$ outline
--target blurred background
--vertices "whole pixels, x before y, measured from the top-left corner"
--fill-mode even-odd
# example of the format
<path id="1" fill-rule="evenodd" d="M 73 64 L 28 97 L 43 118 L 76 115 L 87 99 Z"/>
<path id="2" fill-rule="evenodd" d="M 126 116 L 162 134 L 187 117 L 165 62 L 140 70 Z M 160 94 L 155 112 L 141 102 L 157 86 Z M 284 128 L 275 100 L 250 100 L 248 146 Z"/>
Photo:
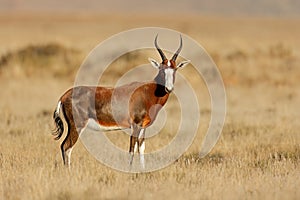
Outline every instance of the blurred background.
<path id="1" fill-rule="evenodd" d="M 1 112 L 0 129 L 0 199 L 79 199 L 94 198 L 115 199 L 125 198 L 136 199 L 167 198 L 180 199 L 184 198 L 199 199 L 199 196 L 209 199 L 243 199 L 247 197 L 254 199 L 299 199 L 300 137 L 299 129 L 300 81 L 300 0 L 184 0 L 147 1 L 135 0 L 130 1 L 114 0 L 107 1 L 89 0 L 0 0 L 0 108 Z M 199 160 L 198 153 L 210 120 L 210 97 L 201 77 L 195 77 L 192 66 L 185 67 L 180 73 L 189 78 L 199 100 L 201 116 L 198 134 L 192 145 L 178 161 L 166 169 L 154 173 L 131 175 L 119 173 L 98 163 L 79 142 L 74 150 L 71 176 L 62 169 L 58 142 L 54 143 L 51 138 L 52 114 L 58 99 L 67 89 L 73 86 L 77 71 L 89 52 L 102 41 L 113 35 L 125 30 L 147 26 L 155 26 L 173 29 L 188 35 L 204 47 L 218 67 L 223 79 L 227 96 L 227 115 L 221 138 L 212 152 L 204 160 Z M 132 52 L 120 57 L 105 73 L 101 83 L 112 85 L 128 70 L 147 61 L 148 56 L 160 60 L 156 51 Z M 146 153 L 162 147 L 169 143 L 174 136 L 180 112 L 177 100 L 173 95 L 166 106 L 168 120 L 161 134 L 147 140 Z M 113 142 L 123 149 L 128 149 L 128 135 L 120 133 L 107 135 Z M 147 188 L 139 187 L 146 184 Z"/>
<path id="2" fill-rule="evenodd" d="M 175 14 L 175 13 L 184 15 L 189 14 L 203 15 L 207 14 L 212 15 L 244 15 L 253 16 L 257 15 L 264 16 L 279 16 L 283 17 L 294 16 L 299 16 L 300 3 L 296 0 L 257 0 L 253 1 L 249 0 L 223 0 L 225 1 L 215 0 L 208 1 L 202 0 L 191 0 L 181 1 L 177 0 L 173 1 L 169 0 L 161 1 L 145 1 L 133 0 L 126 2 L 120 0 L 104 1 L 90 0 L 86 1 L 82 0 L 66 0 L 62 1 L 56 0 L 45 0 L 41 1 L 37 0 L 1 0 L 1 11 L 6 13 L 11 12 L 15 13 L 19 12 L 54 13 L 100 13 L 104 13 L 109 14 L 117 12 L 127 14 L 157 14 L 159 13 L 168 15 Z"/>
<path id="3" fill-rule="evenodd" d="M 120 0 L 104 1 L 91 0 L 87 1 L 75 0 L 58 1 L 16 0 L 0 0 L 0 74 L 2 79 L 15 77 L 19 80 L 30 78 L 30 80 L 38 79 L 47 80 L 52 78 L 57 79 L 66 87 L 58 87 L 57 95 L 61 94 L 65 88 L 71 86 L 80 65 L 89 52 L 98 44 L 109 37 L 122 31 L 134 28 L 149 26 L 155 26 L 174 29 L 190 36 L 204 47 L 217 65 L 223 77 L 228 94 L 228 106 L 234 105 L 228 110 L 228 115 L 236 109 L 238 113 L 241 105 L 244 111 L 252 112 L 260 107 L 270 110 L 276 110 L 279 92 L 285 93 L 288 99 L 293 100 L 298 97 L 293 89 L 298 83 L 299 77 L 299 42 L 300 28 L 298 28 L 300 11 L 300 2 L 295 0 L 274 1 L 268 0 L 253 1 L 247 0 L 203 1 L 190 0 L 184 1 L 133 1 L 125 2 Z M 123 57 L 117 65 L 128 66 L 121 68 L 126 70 L 140 63 L 145 63 L 147 56 L 136 56 L 131 54 Z M 120 77 L 123 73 L 119 66 L 109 71 L 115 78 Z M 284 106 L 280 113 L 296 111 L 292 107 Z M 245 94 L 258 97 L 254 100 L 259 102 L 252 103 L 253 99 L 245 98 Z M 49 98 L 46 110 L 51 108 L 53 99 Z M 266 88 L 276 89 L 276 93 L 270 93 Z M 27 106 L 21 106 L 16 112 L 24 108 L 27 112 Z M 250 120 L 257 120 L 257 115 L 246 115 L 255 118 Z M 151 55 L 157 59 L 157 53 L 153 52 Z M 205 107 L 209 107 L 209 97 Z M 41 105 L 40 109 L 45 109 L 45 105 Z M 239 87 L 240 91 L 234 96 Z M 240 98 L 242 92 L 246 93 Z M 187 68 L 186 73 L 191 73 Z M 29 105 L 31 101 L 26 101 Z M 238 106 L 234 106 L 238 102 Z"/>

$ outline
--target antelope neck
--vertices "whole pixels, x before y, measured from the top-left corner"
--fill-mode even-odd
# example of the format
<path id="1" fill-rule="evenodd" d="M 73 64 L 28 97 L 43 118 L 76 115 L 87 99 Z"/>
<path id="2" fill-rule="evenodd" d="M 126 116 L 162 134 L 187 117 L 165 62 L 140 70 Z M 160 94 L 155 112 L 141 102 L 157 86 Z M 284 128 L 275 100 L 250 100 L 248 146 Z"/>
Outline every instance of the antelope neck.
<path id="1" fill-rule="evenodd" d="M 156 84 L 156 88 L 155 93 L 156 96 L 161 97 L 166 96 L 164 95 L 169 94 L 166 91 L 164 76 L 161 76 L 160 73 L 160 71 L 157 76 L 156 76 L 154 80 Z"/>

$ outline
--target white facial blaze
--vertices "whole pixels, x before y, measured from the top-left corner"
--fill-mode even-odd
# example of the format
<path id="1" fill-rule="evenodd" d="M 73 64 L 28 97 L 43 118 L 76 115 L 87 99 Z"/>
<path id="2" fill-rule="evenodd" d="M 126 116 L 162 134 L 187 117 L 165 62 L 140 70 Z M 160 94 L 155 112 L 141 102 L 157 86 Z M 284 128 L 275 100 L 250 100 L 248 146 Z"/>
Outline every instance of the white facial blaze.
<path id="1" fill-rule="evenodd" d="M 173 82 L 174 75 L 173 77 L 174 71 L 174 69 L 168 68 L 169 69 L 165 69 L 165 87 L 170 91 L 174 90 L 173 89 L 174 84 L 173 86 L 173 84 L 174 80 Z"/>
<path id="2" fill-rule="evenodd" d="M 168 59 L 167 66 L 170 67 L 171 65 L 171 63 Z"/>

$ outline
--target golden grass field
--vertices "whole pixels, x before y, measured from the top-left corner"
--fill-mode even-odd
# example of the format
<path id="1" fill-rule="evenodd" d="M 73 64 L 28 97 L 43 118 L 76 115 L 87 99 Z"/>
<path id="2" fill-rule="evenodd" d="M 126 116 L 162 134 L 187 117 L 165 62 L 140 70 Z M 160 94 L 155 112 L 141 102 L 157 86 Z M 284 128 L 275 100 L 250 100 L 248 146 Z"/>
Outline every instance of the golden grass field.
<path id="1" fill-rule="evenodd" d="M 229 199 L 300 199 L 300 114 L 299 110 L 300 100 L 300 31 L 298 19 L 261 18 L 241 18 L 198 16 L 186 16 L 176 20 L 171 17 L 155 16 L 145 16 L 137 17 L 117 15 L 112 16 L 64 15 L 55 16 L 45 15 L 0 15 L 0 108 L 1 112 L 0 129 L 0 199 Z M 50 130 L 54 128 L 52 113 L 60 96 L 66 90 L 72 86 L 76 75 L 76 71 L 89 51 L 100 42 L 112 35 L 127 29 L 145 26 L 160 26 L 174 29 L 189 35 L 201 43 L 215 61 L 223 77 L 227 95 L 227 114 L 222 136 L 211 153 L 203 159 L 199 159 L 198 155 L 203 136 L 207 129 L 210 116 L 209 97 L 203 83 L 195 80 L 201 105 L 201 118 L 198 134 L 188 151 L 172 165 L 161 170 L 149 173 L 133 174 L 118 172 L 103 165 L 94 159 L 80 142 L 76 144 L 72 156 L 72 163 L 70 171 L 62 165 L 58 142 L 53 140 Z M 159 135 L 147 140 L 146 153 L 169 141 L 173 136 L 172 129 L 165 127 Z M 128 147 L 129 137 L 121 133 L 113 133 L 109 138 L 124 148 Z M 115 80 L 122 72 L 116 68 L 116 72 L 106 73 L 106 79 Z M 176 98 L 171 98 L 167 105 L 166 109 L 172 110 L 176 103 Z M 181 71 L 187 76 L 193 72 L 187 67 Z M 135 61 L 127 60 L 124 64 L 133 65 Z M 169 127 L 177 123 L 171 119 Z"/>

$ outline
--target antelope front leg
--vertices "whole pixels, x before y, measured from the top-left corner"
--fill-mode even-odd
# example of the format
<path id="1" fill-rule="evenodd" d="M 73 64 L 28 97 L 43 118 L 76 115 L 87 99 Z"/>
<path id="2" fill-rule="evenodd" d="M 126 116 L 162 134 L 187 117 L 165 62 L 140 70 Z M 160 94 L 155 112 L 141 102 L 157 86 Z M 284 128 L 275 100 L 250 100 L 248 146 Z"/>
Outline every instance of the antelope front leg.
<path id="1" fill-rule="evenodd" d="M 134 154 L 134 150 L 136 145 L 138 141 L 138 137 L 132 135 L 130 136 L 130 140 L 129 155 L 129 164 L 132 165 Z"/>
<path id="2" fill-rule="evenodd" d="M 145 129 L 141 129 L 139 134 L 138 141 L 138 146 L 139 144 L 138 148 L 140 149 L 138 149 L 140 157 L 140 163 L 143 169 L 145 169 L 145 161 L 144 157 L 145 143 Z"/>
<path id="3" fill-rule="evenodd" d="M 130 137 L 130 141 L 129 154 L 129 164 L 132 165 L 134 154 L 138 148 L 139 144 L 138 146 L 138 138 L 140 130 L 140 128 L 135 124 L 133 124 L 132 127 L 132 133 Z"/>

